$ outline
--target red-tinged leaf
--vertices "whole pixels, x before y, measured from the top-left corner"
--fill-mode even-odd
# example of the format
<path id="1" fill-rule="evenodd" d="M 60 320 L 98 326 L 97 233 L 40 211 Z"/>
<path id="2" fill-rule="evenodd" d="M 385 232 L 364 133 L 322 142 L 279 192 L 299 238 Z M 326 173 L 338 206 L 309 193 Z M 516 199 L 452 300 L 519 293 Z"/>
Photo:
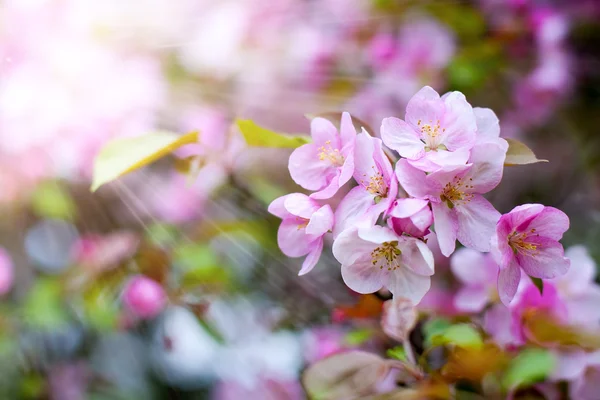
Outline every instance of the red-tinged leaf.
<path id="1" fill-rule="evenodd" d="M 304 371 L 302 378 L 302 383 L 310 398 L 319 400 L 360 399 L 374 394 L 375 388 L 389 373 L 390 365 L 386 360 L 374 354 L 361 351 L 350 351 L 328 357 L 314 364 Z"/>
<path id="2" fill-rule="evenodd" d="M 548 160 L 538 159 L 532 150 L 527 146 L 521 142 L 514 139 L 506 138 L 509 146 L 504 164 L 506 166 L 523 165 L 536 163 L 541 162 L 548 162 Z"/>
<path id="3" fill-rule="evenodd" d="M 418 315 L 416 309 L 410 300 L 402 298 L 396 298 L 386 301 L 383 305 L 383 312 L 381 320 L 382 328 L 385 334 L 392 338 L 401 342 L 407 339 L 408 336 L 416 324 Z"/>

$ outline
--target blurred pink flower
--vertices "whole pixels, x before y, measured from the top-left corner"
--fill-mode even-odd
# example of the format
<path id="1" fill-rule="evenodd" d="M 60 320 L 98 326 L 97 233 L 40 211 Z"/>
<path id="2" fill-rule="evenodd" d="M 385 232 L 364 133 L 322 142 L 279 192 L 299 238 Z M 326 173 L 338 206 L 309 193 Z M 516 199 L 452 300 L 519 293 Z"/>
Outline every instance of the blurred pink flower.
<path id="1" fill-rule="evenodd" d="M 410 100 L 406 109 L 406 121 L 392 117 L 384 119 L 381 126 L 381 135 L 385 145 L 396 151 L 403 157 L 408 158 L 408 162 L 415 167 L 430 172 L 434 171 L 444 166 L 465 164 L 469 158 L 471 148 L 475 143 L 477 127 L 473 110 L 463 94 L 459 92 L 450 92 L 440 98 L 439 94 L 429 86 L 425 86 L 417 93 Z"/>
<path id="2" fill-rule="evenodd" d="M 394 202 L 398 191 L 398 183 L 394 175 L 391 163 L 383 151 L 381 140 L 370 136 L 367 132 L 363 131 L 356 138 L 356 146 L 354 152 L 354 178 L 359 185 L 350 190 L 338 206 L 335 212 L 336 221 L 333 232 L 335 237 L 344 230 L 352 227 L 358 223 L 374 224 L 381 213 L 386 213 Z"/>
<path id="3" fill-rule="evenodd" d="M 0 296 L 4 295 L 9 292 L 12 288 L 14 279 L 14 269 L 12 261 L 8 252 L 4 249 L 0 247 Z"/>
<path id="4" fill-rule="evenodd" d="M 122 232 L 115 232 L 108 235 L 104 235 L 91 234 L 80 237 L 75 243 L 72 250 L 73 254 L 73 260 L 87 270 L 91 272 L 100 272 L 112 267 L 132 256 L 136 252 L 139 242 L 138 236 L 133 233 L 124 231 Z"/>
<path id="5" fill-rule="evenodd" d="M 500 269 L 498 280 L 498 290 L 500 298 L 504 304 L 509 304 L 517 290 L 521 275 L 521 269 L 530 276 L 545 279 L 550 279 L 563 275 L 568 271 L 570 263 L 564 256 L 563 246 L 558 242 L 569 226 L 569 218 L 561 211 L 552 207 L 546 207 L 540 204 L 525 204 L 517 207 L 507 214 L 503 215 L 498 222 L 495 234 L 492 239 L 492 254 Z"/>
<path id="6" fill-rule="evenodd" d="M 305 334 L 304 347 L 304 355 L 307 363 L 311 364 L 324 358 L 342 351 L 347 350 L 344 338 L 346 337 L 344 331 L 333 327 L 313 328 Z"/>
<path id="7" fill-rule="evenodd" d="M 497 278 L 499 269 L 497 265 L 493 260 L 489 253 L 483 253 L 467 248 L 461 248 L 452 255 L 450 262 L 451 268 L 454 275 L 463 285 L 456 294 L 454 298 L 454 304 L 457 309 L 464 312 L 475 313 L 482 311 L 488 303 L 492 303 L 496 300 L 498 295 L 496 288 Z"/>
<path id="8" fill-rule="evenodd" d="M 135 316 L 144 319 L 152 318 L 160 313 L 166 304 L 167 298 L 163 288 L 155 281 L 144 276 L 140 275 L 131 278 L 124 288 L 123 295 L 123 302 L 126 308 Z"/>
<path id="9" fill-rule="evenodd" d="M 311 123 L 311 135 L 314 142 L 298 147 L 289 157 L 289 167 L 290 175 L 295 182 L 306 189 L 316 191 L 311 197 L 317 199 L 327 199 L 333 197 L 340 187 L 351 179 L 355 166 L 355 156 L 354 151 L 356 136 L 356 132 L 348 113 L 343 113 L 339 132 L 331 122 L 323 118 L 314 118 Z"/>
<path id="10" fill-rule="evenodd" d="M 298 275 L 303 275 L 311 271 L 318 261 L 323 249 L 323 236 L 332 229 L 334 222 L 334 215 L 329 205 L 321 206 L 317 201 L 299 193 L 294 193 L 277 198 L 269 205 L 268 212 L 282 219 L 278 232 L 278 244 L 283 253 L 290 257 L 307 256 Z"/>
<path id="11" fill-rule="evenodd" d="M 405 236 L 399 236 L 388 228 L 376 226 L 345 230 L 335 240 L 333 246 L 333 254 L 342 265 L 342 278 L 349 288 L 359 293 L 365 294 L 375 292 L 385 287 L 396 296 L 404 297 L 417 305 L 430 288 L 430 276 L 434 274 L 433 256 L 426 244 L 419 240 Z"/>

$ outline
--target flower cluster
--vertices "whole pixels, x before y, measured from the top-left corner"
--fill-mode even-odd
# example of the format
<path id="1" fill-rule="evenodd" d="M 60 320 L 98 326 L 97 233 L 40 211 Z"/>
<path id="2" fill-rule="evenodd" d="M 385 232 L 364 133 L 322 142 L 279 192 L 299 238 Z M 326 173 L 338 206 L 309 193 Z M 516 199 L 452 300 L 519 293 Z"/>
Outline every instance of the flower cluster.
<path id="1" fill-rule="evenodd" d="M 500 137 L 499 120 L 491 109 L 472 107 L 461 92 L 451 92 L 441 96 L 427 85 L 416 93 L 408 103 L 404 120 L 393 117 L 382 119 L 379 138 L 364 128 L 358 133 L 349 114 L 343 112 L 339 128 L 325 118 L 314 118 L 311 125 L 312 142 L 297 148 L 290 156 L 289 169 L 292 180 L 312 194 L 289 194 L 273 201 L 268 210 L 283 220 L 279 229 L 278 240 L 281 250 L 289 257 L 307 256 L 299 275 L 309 273 L 317 263 L 327 234 L 333 237 L 332 252 L 341 265 L 341 276 L 349 288 L 363 294 L 376 292 L 384 287 L 394 295 L 418 304 L 430 288 L 434 267 L 434 257 L 426 242 L 435 235 L 442 254 L 448 258 L 455 252 L 457 239 L 466 249 L 493 254 L 488 261 L 494 267 L 488 271 L 483 263 L 475 274 L 464 276 L 465 283 L 473 288 L 462 293 L 469 307 L 479 308 L 489 292 L 487 285 L 496 279 L 499 298 L 507 305 L 514 298 L 523 272 L 534 278 L 549 279 L 558 277 L 568 272 L 570 264 L 559 241 L 569 225 L 568 217 L 557 209 L 539 204 L 522 204 L 503 216 L 484 196 L 500 183 L 509 146 L 507 141 Z M 332 198 L 342 190 L 346 194 L 335 208 Z M 348 192 L 344 185 L 352 186 Z"/>

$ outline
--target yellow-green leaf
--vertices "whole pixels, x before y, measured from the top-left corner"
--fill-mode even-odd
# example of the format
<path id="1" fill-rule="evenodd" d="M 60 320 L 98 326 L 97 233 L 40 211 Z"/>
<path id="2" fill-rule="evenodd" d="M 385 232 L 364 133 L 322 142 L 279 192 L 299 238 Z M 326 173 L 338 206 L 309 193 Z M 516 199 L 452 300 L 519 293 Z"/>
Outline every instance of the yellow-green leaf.
<path id="1" fill-rule="evenodd" d="M 311 142 L 311 138 L 306 135 L 284 134 L 275 132 L 262 127 L 258 125 L 252 120 L 245 120 L 237 119 L 236 124 L 249 146 L 258 147 L 283 148 L 296 148 L 300 146 Z"/>
<path id="2" fill-rule="evenodd" d="M 541 162 L 548 162 L 548 160 L 538 159 L 532 150 L 527 147 L 526 145 L 521 142 L 514 139 L 506 138 L 509 146 L 504 164 L 506 166 L 520 165 L 531 164 Z"/>
<path id="3" fill-rule="evenodd" d="M 121 176 L 151 163 L 171 153 L 175 150 L 184 145 L 194 143 L 198 141 L 198 132 L 192 132 L 184 135 L 180 135 L 170 132 L 158 132 L 138 137 L 117 139 L 110 142 L 103 148 L 95 159 L 93 179 L 91 190 L 95 191 L 101 186 L 116 179 Z"/>

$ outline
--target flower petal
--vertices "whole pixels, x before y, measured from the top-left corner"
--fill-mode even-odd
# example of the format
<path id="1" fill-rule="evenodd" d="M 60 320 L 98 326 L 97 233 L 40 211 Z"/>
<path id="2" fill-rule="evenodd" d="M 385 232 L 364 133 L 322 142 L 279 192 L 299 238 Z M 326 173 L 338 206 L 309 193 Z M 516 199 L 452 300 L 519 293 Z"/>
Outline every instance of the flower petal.
<path id="1" fill-rule="evenodd" d="M 446 130 L 443 134 L 442 142 L 451 152 L 461 148 L 471 149 L 475 143 L 476 132 L 477 128 L 475 117 L 473 110 L 463 94 L 455 91 L 446 94 L 442 97 L 445 107 L 445 111 L 440 125 Z"/>
<path id="2" fill-rule="evenodd" d="M 498 267 L 490 260 L 489 255 L 480 252 L 469 248 L 460 248 L 454 252 L 450 260 L 450 266 L 453 273 L 456 278 L 463 283 L 472 286 L 477 286 L 486 287 L 496 282 L 498 271 Z"/>
<path id="3" fill-rule="evenodd" d="M 286 209 L 284 204 L 285 200 L 289 195 L 285 195 L 275 199 L 269 204 L 268 208 L 268 212 L 277 217 L 283 219 L 291 215 Z"/>
<path id="4" fill-rule="evenodd" d="M 332 247 L 332 251 L 335 258 L 343 265 L 350 265 L 365 254 L 369 255 L 377 246 L 377 244 L 360 239 L 357 228 L 352 228 L 342 232 L 334 241 Z"/>
<path id="5" fill-rule="evenodd" d="M 428 86 L 425 86 L 414 95 L 409 101 L 407 105 L 405 118 L 406 122 L 412 126 L 415 130 L 419 130 L 419 122 L 425 123 L 434 122 L 441 119 L 443 115 L 444 107 L 439 95 L 434 89 Z"/>
<path id="6" fill-rule="evenodd" d="M 419 134 L 408 124 L 402 120 L 394 117 L 384 118 L 381 127 L 381 137 L 386 146 L 396 151 L 403 157 L 411 159 L 419 159 L 425 155 L 424 144 L 420 139 Z"/>
<path id="7" fill-rule="evenodd" d="M 353 143 L 356 137 L 357 133 L 352 121 L 351 115 L 347 112 L 343 112 L 342 114 L 340 126 L 340 133 L 343 147 L 349 143 Z"/>
<path id="8" fill-rule="evenodd" d="M 373 266 L 371 259 L 370 254 L 364 254 L 350 265 L 343 264 L 341 270 L 342 278 L 347 286 L 354 291 L 362 294 L 366 294 L 375 292 L 382 288 L 383 285 L 386 280 L 387 271 Z"/>
<path id="9" fill-rule="evenodd" d="M 528 275 L 538 278 L 545 279 L 551 279 L 565 274 L 568 270 L 570 266 L 570 260 L 564 257 L 564 253 L 563 246 L 558 242 L 541 236 L 527 237 L 527 243 L 531 243 L 537 247 L 533 252 L 523 252 L 519 251 L 516 255 L 517 262 Z"/>
<path id="10" fill-rule="evenodd" d="M 314 212 L 316 212 L 319 208 L 319 204 L 315 201 L 309 197 L 303 194 L 299 193 L 293 193 L 285 196 L 284 205 L 286 209 L 290 214 L 306 219 L 310 219 Z"/>
<path id="11" fill-rule="evenodd" d="M 398 241 L 399 237 L 390 229 L 385 227 L 374 225 L 376 226 L 358 228 L 358 235 L 362 240 L 370 242 L 376 244 L 380 244 L 384 242 Z"/>
<path id="12" fill-rule="evenodd" d="M 324 199 L 328 199 L 332 197 L 336 194 L 339 189 L 340 185 L 340 180 L 339 178 L 340 170 L 338 169 L 335 176 L 330 180 L 328 185 L 324 188 L 318 191 L 311 194 L 310 198 L 319 200 Z"/>
<path id="13" fill-rule="evenodd" d="M 554 369 L 550 375 L 549 378 L 553 380 L 565 380 L 570 381 L 578 378 L 583 375 L 586 368 L 586 354 L 584 350 L 580 349 L 574 349 L 567 351 L 555 351 L 554 353 L 557 359 Z"/>
<path id="14" fill-rule="evenodd" d="M 473 110 L 476 120 L 477 129 L 478 135 L 488 136 L 495 137 L 499 137 L 500 133 L 499 119 L 493 111 L 489 108 L 485 108 L 475 107 Z"/>
<path id="15" fill-rule="evenodd" d="M 396 200 L 394 205 L 389 214 L 394 217 L 401 218 L 407 218 L 412 216 L 416 214 L 424 208 L 428 206 L 429 202 L 427 200 L 412 198 L 403 198 Z"/>
<path id="16" fill-rule="evenodd" d="M 333 211 L 329 205 L 324 205 L 313 213 L 307 226 L 306 227 L 306 233 L 311 235 L 320 236 L 324 235 L 327 232 L 332 229 L 333 225 L 334 219 Z"/>
<path id="17" fill-rule="evenodd" d="M 472 192 L 483 194 L 488 192 L 496 187 L 502 179 L 504 167 L 504 162 L 506 155 L 506 150 L 494 143 L 485 143 L 474 147 L 471 151 L 471 156 L 469 161 L 473 164 L 472 168 L 468 171 L 464 178 L 470 180 L 470 183 L 473 187 Z"/>
<path id="18" fill-rule="evenodd" d="M 498 293 L 501 300 L 504 305 L 508 306 L 514 297 L 517 291 L 521 277 L 521 270 L 517 264 L 513 262 L 507 268 L 499 270 L 498 279 Z"/>
<path id="19" fill-rule="evenodd" d="M 453 252 L 455 248 L 455 243 L 457 236 L 458 225 L 456 211 L 451 209 L 444 203 L 432 203 L 432 207 L 434 218 L 434 224 L 440 250 L 444 256 L 449 257 Z"/>
<path id="20" fill-rule="evenodd" d="M 404 240 L 399 243 L 399 248 L 402 252 L 402 263 L 405 268 L 407 268 L 416 274 L 424 276 L 430 276 L 434 274 L 434 260 L 432 252 L 426 244 L 420 240 L 412 238 L 403 237 Z"/>
<path id="21" fill-rule="evenodd" d="M 447 151 L 443 150 L 431 151 L 425 153 L 424 157 L 417 160 L 409 160 L 409 163 L 416 168 L 428 172 L 433 172 L 443 167 L 462 165 L 466 164 L 469 159 L 471 152 L 468 148 L 461 148 L 454 151 Z"/>
<path id="22" fill-rule="evenodd" d="M 308 190 L 320 190 L 328 184 L 330 178 L 335 172 L 335 167 L 330 163 L 325 160 L 320 160 L 318 147 L 313 142 L 302 146 L 294 150 L 290 156 L 288 166 L 290 174 L 295 183 Z"/>
<path id="23" fill-rule="evenodd" d="M 313 243 L 314 246 L 308 254 L 303 263 L 301 269 L 298 274 L 300 276 L 305 275 L 313 269 L 317 263 L 321 255 L 323 248 L 323 239 L 321 238 Z"/>
<path id="24" fill-rule="evenodd" d="M 343 231 L 354 226 L 359 222 L 364 222 L 368 224 L 374 224 L 378 216 L 368 212 L 374 204 L 374 197 L 361 186 L 359 185 L 351 190 L 342 200 L 335 211 L 335 222 L 333 232 L 335 238 Z"/>
<path id="25" fill-rule="evenodd" d="M 311 120 L 311 136 L 316 147 L 324 146 L 329 141 L 332 148 L 336 148 L 341 149 L 341 139 L 339 135 L 336 127 L 328 120 L 324 118 L 320 117 L 316 117 Z"/>
<path id="26" fill-rule="evenodd" d="M 553 280 L 561 288 L 561 292 L 567 296 L 573 296 L 585 292 L 588 287 L 594 280 L 596 273 L 596 265 L 594 261 L 591 257 L 586 247 L 582 245 L 578 245 L 568 248 L 565 252 L 565 257 L 570 258 L 572 266 L 566 274 Z"/>
<path id="27" fill-rule="evenodd" d="M 465 246 L 483 252 L 489 252 L 491 248 L 491 239 L 495 232 L 496 225 L 501 215 L 486 199 L 479 195 L 475 195 L 466 203 L 455 206 L 458 224 L 457 235 L 458 240 Z"/>
<path id="28" fill-rule="evenodd" d="M 567 231 L 569 227 L 569 217 L 563 212 L 553 207 L 545 207 L 536 217 L 532 219 L 528 225 L 523 225 L 519 226 L 519 230 L 526 230 L 535 229 L 537 233 L 543 236 L 557 241 L 561 239 L 565 231 Z"/>
<path id="29" fill-rule="evenodd" d="M 389 274 L 388 280 L 385 284 L 386 288 L 395 296 L 409 299 L 413 304 L 417 305 L 429 290 L 431 285 L 431 280 L 429 276 L 425 276 L 419 275 L 405 268 L 400 268 Z"/>
<path id="30" fill-rule="evenodd" d="M 454 298 L 454 305 L 456 309 L 464 312 L 475 313 L 482 311 L 489 300 L 489 291 L 483 287 L 462 287 L 456 294 Z"/>
<path id="31" fill-rule="evenodd" d="M 434 189 L 429 184 L 425 172 L 418 169 L 410 165 L 407 159 L 400 159 L 396 165 L 396 176 L 401 186 L 410 196 L 422 199 L 426 199 L 434 194 Z"/>
<path id="32" fill-rule="evenodd" d="M 308 254 L 311 249 L 311 245 L 317 238 L 311 235 L 305 235 L 305 228 L 300 228 L 297 220 L 293 218 L 282 220 L 282 222 L 278 231 L 278 244 L 282 252 L 289 257 L 299 257 Z"/>

